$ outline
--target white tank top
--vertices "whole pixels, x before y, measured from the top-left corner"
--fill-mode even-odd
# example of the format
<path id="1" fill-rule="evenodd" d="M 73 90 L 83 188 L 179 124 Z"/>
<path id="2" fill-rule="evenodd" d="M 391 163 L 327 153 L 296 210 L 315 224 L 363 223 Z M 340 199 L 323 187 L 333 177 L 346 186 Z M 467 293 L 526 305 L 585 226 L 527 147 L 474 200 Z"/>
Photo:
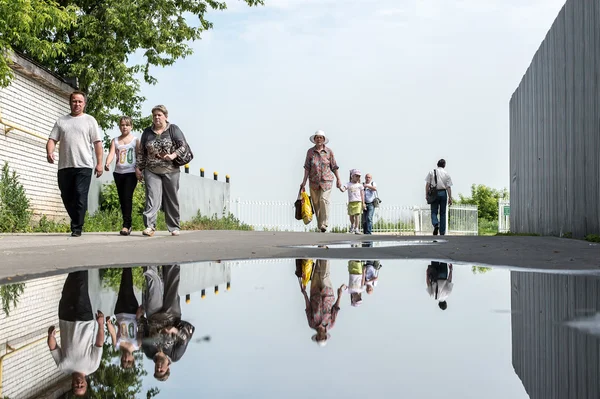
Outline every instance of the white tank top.
<path id="1" fill-rule="evenodd" d="M 134 137 L 129 144 L 123 145 L 119 145 L 118 138 L 114 138 L 115 146 L 115 150 L 116 159 L 115 168 L 114 172 L 120 174 L 131 173 L 135 173 L 136 157 L 136 144 L 138 138 Z"/>

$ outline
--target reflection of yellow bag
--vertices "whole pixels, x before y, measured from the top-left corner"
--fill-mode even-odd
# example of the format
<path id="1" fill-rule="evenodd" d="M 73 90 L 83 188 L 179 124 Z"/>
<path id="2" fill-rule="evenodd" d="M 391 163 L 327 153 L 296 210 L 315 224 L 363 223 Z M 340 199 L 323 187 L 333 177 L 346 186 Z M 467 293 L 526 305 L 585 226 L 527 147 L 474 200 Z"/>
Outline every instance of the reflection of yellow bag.
<path id="1" fill-rule="evenodd" d="M 302 284 L 305 288 L 306 287 L 311 278 L 313 266 L 314 263 L 312 259 L 303 259 L 302 262 Z"/>
<path id="2" fill-rule="evenodd" d="M 313 213 L 312 206 L 309 195 L 304 191 L 301 192 L 302 210 L 302 217 L 304 224 L 308 224 L 312 221 Z"/>

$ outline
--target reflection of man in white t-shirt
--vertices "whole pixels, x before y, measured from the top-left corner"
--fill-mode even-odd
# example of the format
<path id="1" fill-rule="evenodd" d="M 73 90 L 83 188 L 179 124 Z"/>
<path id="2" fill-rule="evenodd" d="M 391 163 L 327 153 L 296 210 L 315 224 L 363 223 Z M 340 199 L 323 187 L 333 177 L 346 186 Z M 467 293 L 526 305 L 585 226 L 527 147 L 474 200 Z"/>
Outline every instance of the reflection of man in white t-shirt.
<path id="1" fill-rule="evenodd" d="M 378 282 L 379 270 L 381 267 L 380 261 L 376 260 L 367 260 L 364 266 L 365 272 L 365 277 L 366 291 L 368 295 L 372 294 Z"/>
<path id="2" fill-rule="evenodd" d="M 452 264 L 441 262 L 432 261 L 427 269 L 426 274 L 427 291 L 431 297 L 438 301 L 438 306 L 443 310 L 447 310 L 447 299 L 453 289 L 452 276 L 453 267 Z"/>
<path id="3" fill-rule="evenodd" d="M 72 385 L 74 396 L 84 396 L 87 390 L 87 384 L 86 377 L 96 371 L 100 364 L 104 339 L 104 316 L 99 310 L 94 318 L 88 291 L 88 271 L 80 271 L 69 274 L 64 284 L 59 307 L 59 320 L 61 347 L 57 343 L 55 335 L 55 327 L 51 326 L 48 331 L 48 345 L 52 355 L 58 367 L 62 372 L 72 375 Z"/>

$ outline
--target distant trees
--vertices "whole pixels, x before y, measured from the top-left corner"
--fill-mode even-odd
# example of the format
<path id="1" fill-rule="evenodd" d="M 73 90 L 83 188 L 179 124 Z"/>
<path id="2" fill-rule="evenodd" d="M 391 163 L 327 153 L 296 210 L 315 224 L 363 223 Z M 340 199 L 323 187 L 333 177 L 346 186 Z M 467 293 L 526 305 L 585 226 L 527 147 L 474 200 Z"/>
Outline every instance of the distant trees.
<path id="1" fill-rule="evenodd" d="M 508 190 L 505 188 L 501 190 L 494 189 L 481 184 L 472 184 L 471 189 L 471 196 L 469 197 L 459 194 L 459 199 L 454 203 L 459 204 L 463 204 L 478 205 L 478 218 L 487 220 L 488 221 L 497 221 L 498 217 L 498 203 L 499 199 L 508 199 L 509 195 Z"/>

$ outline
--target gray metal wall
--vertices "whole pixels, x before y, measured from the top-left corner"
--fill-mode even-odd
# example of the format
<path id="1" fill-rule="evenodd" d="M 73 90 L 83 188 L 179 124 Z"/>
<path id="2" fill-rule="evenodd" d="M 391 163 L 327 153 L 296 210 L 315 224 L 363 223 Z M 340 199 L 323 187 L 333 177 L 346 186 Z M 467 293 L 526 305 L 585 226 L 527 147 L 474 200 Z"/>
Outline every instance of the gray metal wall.
<path id="1" fill-rule="evenodd" d="M 592 233 L 600 233 L 600 98 L 600 2 L 596 0 L 569 0 L 560 12 L 510 101 L 510 178 L 511 208 L 510 223 L 512 232 L 551 235 L 561 235 L 570 231 L 576 238 Z"/>
<path id="2" fill-rule="evenodd" d="M 205 216 L 211 216 L 215 214 L 219 217 L 229 212 L 230 188 L 230 184 L 224 182 L 189 174 L 183 172 L 184 168 L 180 168 L 182 169 L 180 180 L 179 199 L 181 221 L 188 221 L 197 215 L 198 211 Z M 99 179 L 92 177 L 88 198 L 88 210 L 91 215 L 99 209 L 100 193 L 104 184 L 114 181 L 112 172 L 104 172 Z"/>
<path id="3" fill-rule="evenodd" d="M 567 326 L 565 323 L 579 317 L 588 317 L 600 312 L 600 277 L 511 272 L 511 317 L 512 339 L 512 361 L 514 369 L 531 399 L 600 399 L 600 338 Z"/>

